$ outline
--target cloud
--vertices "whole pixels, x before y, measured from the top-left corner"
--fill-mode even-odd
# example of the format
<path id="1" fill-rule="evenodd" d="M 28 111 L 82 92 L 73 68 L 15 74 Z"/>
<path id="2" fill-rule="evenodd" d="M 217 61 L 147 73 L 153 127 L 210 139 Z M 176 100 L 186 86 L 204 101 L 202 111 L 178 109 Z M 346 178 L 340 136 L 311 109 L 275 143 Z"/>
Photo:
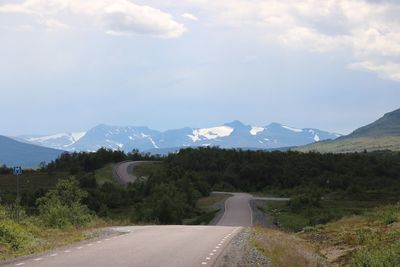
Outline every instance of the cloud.
<path id="1" fill-rule="evenodd" d="M 186 19 L 194 21 L 198 21 L 198 18 L 194 15 L 190 13 L 183 13 L 181 16 Z"/>
<path id="2" fill-rule="evenodd" d="M 391 62 L 399 63 L 400 51 L 400 2 L 396 1 L 338 0 L 252 0 L 184 0 L 180 1 L 162 0 L 167 1 L 169 6 L 177 6 L 199 11 L 203 14 L 202 19 L 208 25 L 223 26 L 254 34 L 254 37 L 264 42 L 276 44 L 291 49 L 309 51 L 317 53 L 337 53 L 344 52 L 351 55 L 350 60 L 354 62 L 373 62 L 377 60 L 387 65 Z M 373 68 L 369 70 L 389 79 L 393 79 L 393 75 L 381 75 L 380 70 Z M 152 0 L 158 2 L 161 0 Z"/>
<path id="3" fill-rule="evenodd" d="M 39 19 L 37 23 L 44 27 L 47 31 L 59 31 L 68 29 L 70 27 L 65 24 L 55 19 Z"/>
<path id="4" fill-rule="evenodd" d="M 0 12 L 7 13 L 21 13 L 39 18 L 39 25 L 43 26 L 47 29 L 58 30 L 69 28 L 66 23 L 54 18 L 66 12 L 72 15 L 76 15 L 88 17 L 92 20 L 94 24 L 102 28 L 106 33 L 116 35 L 130 35 L 135 34 L 156 36 L 166 38 L 173 38 L 181 36 L 186 30 L 184 25 L 175 21 L 171 15 L 160 10 L 149 6 L 135 4 L 127 0 L 87 0 L 83 1 L 79 0 L 26 0 L 21 3 L 0 5 Z"/>
<path id="5" fill-rule="evenodd" d="M 350 69 L 364 70 L 372 72 L 377 73 L 383 78 L 388 79 L 395 81 L 400 81 L 400 64 L 398 64 L 391 62 L 387 62 L 382 64 L 378 64 L 373 62 L 367 61 L 363 61 L 365 62 L 357 62 L 349 65 Z"/>

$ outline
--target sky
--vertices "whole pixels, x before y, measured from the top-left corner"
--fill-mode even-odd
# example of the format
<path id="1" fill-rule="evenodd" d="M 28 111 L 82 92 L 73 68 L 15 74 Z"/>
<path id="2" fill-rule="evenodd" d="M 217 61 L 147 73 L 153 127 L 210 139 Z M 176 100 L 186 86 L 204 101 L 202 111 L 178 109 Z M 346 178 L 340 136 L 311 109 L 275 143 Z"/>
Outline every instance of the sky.
<path id="1" fill-rule="evenodd" d="M 278 122 L 295 127 L 311 127 L 345 134 L 377 119 L 387 112 L 400 108 L 400 5 L 399 1 L 335 0 L 141 0 L 1 0 L 0 6 L 0 135 L 41 134 L 86 130 L 98 124 L 146 126 L 159 130 L 186 127 L 209 127 L 237 120 L 253 125 L 264 126 L 272 122 Z"/>

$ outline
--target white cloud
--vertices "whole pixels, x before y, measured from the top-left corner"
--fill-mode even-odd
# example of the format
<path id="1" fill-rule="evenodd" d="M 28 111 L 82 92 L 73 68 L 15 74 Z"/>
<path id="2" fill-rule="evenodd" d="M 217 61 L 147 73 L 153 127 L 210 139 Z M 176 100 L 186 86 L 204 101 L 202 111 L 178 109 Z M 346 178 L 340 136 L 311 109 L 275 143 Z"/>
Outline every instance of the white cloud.
<path id="1" fill-rule="evenodd" d="M 397 64 L 392 62 L 388 62 L 381 64 L 376 63 L 368 61 L 363 61 L 365 62 L 360 62 L 354 63 L 348 66 L 352 69 L 365 70 L 372 72 L 377 73 L 382 77 L 386 79 L 388 79 L 396 81 L 400 81 L 400 64 Z"/>
<path id="2" fill-rule="evenodd" d="M 69 27 L 65 24 L 55 19 L 38 19 L 38 24 L 39 24 L 44 27 L 47 31 L 59 31 L 68 29 Z"/>
<path id="3" fill-rule="evenodd" d="M 198 21 L 198 18 L 194 15 L 190 13 L 183 13 L 181 16 L 186 19 L 194 21 Z"/>
<path id="4" fill-rule="evenodd" d="M 41 25 L 47 29 L 58 30 L 67 28 L 66 23 L 54 18 L 61 14 L 66 12 L 75 15 L 82 15 L 90 18 L 107 33 L 118 35 L 129 35 L 134 34 L 149 35 L 167 38 L 172 38 L 181 36 L 186 30 L 185 26 L 179 23 L 169 14 L 155 8 L 143 5 L 138 5 L 126 0 L 87 0 L 83 1 L 79 0 L 26 0 L 21 3 L 0 5 L 0 12 L 11 13 L 21 13 L 38 17 Z"/>
<path id="5" fill-rule="evenodd" d="M 165 5 L 172 6 L 194 10 L 198 10 L 202 14 L 208 14 L 201 17 L 209 25 L 224 26 L 254 34 L 256 38 L 268 43 L 272 42 L 291 49 L 300 49 L 320 53 L 337 53 L 343 51 L 349 52 L 352 56 L 349 60 L 356 62 L 374 62 L 378 60 L 383 63 L 396 62 L 400 56 L 400 2 L 396 1 L 341 0 L 251 0 L 184 0 L 180 1 L 162 0 Z M 388 79 L 393 79 L 393 75 L 382 75 L 378 69 L 370 68 L 370 70 Z M 153 0 L 153 2 L 161 3 L 161 0 Z"/>

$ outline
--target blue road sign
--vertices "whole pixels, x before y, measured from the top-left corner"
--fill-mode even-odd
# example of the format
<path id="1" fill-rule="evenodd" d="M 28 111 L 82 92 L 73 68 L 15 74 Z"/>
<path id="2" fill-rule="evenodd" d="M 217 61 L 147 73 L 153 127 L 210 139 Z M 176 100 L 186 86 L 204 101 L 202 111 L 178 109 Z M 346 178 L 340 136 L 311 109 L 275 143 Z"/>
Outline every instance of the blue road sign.
<path id="1" fill-rule="evenodd" d="M 20 167 L 14 167 L 13 170 L 13 174 L 16 175 L 21 175 L 22 173 L 22 168 Z"/>

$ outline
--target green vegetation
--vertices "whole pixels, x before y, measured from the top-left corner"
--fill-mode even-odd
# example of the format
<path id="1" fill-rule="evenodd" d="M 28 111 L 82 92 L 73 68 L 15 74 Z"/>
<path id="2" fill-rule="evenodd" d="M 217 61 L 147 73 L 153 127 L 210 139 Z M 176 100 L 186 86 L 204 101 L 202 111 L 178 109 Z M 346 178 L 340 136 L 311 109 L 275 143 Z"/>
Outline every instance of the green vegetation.
<path id="1" fill-rule="evenodd" d="M 134 168 L 133 173 L 136 177 L 148 177 L 156 174 L 165 171 L 164 168 L 165 167 L 161 160 L 160 162 L 155 162 L 143 163 L 139 165 Z"/>
<path id="2" fill-rule="evenodd" d="M 50 227 L 55 228 L 78 227 L 85 226 L 93 220 L 93 216 L 91 215 L 89 210 L 86 206 L 82 204 L 82 199 L 87 196 L 87 193 L 80 188 L 77 180 L 71 178 L 67 180 L 60 180 L 56 187 L 48 192 L 44 197 L 38 199 L 38 205 L 40 218 L 44 224 Z"/>
<path id="3" fill-rule="evenodd" d="M 315 249 L 308 243 L 296 236 L 272 229 L 258 227 L 252 228 L 251 241 L 251 245 L 271 260 L 272 266 L 299 267 L 308 266 L 313 267 L 324 266 L 324 259 L 316 253 Z"/>
<path id="4" fill-rule="evenodd" d="M 117 182 L 113 179 L 113 168 L 114 164 L 110 163 L 112 164 L 107 164 L 107 165 L 95 171 L 95 176 L 96 182 L 100 185 L 102 185 L 107 182 L 109 183 L 113 183 Z"/>
<path id="5" fill-rule="evenodd" d="M 87 207 L 82 204 L 82 200 L 87 193 L 80 188 L 78 182 L 72 178 L 65 180 L 60 180 L 55 187 L 48 192 L 45 196 L 38 199 L 39 209 L 38 216 L 26 215 L 23 209 L 20 224 L 18 224 L 13 220 L 15 207 L 10 207 L 0 206 L 0 260 L 8 259 L 13 257 L 37 252 L 57 246 L 85 239 L 85 227 L 91 225 L 92 229 L 104 224 L 90 213 Z"/>
<path id="6" fill-rule="evenodd" d="M 211 194 L 210 196 L 199 198 L 196 204 L 197 210 L 198 215 L 192 218 L 188 219 L 184 221 L 184 224 L 195 225 L 209 225 L 218 213 L 219 211 L 220 213 L 220 208 L 216 206 L 218 202 L 224 201 L 224 200 L 230 196 L 231 195 L 225 194 Z"/>
<path id="7" fill-rule="evenodd" d="M 346 217 L 338 221 L 324 225 L 319 225 L 313 228 L 309 228 L 297 236 L 314 244 L 315 248 L 319 251 L 327 258 L 329 263 L 341 266 L 396 266 L 400 266 L 400 203 L 393 205 L 389 205 L 373 209 L 362 215 Z"/>

